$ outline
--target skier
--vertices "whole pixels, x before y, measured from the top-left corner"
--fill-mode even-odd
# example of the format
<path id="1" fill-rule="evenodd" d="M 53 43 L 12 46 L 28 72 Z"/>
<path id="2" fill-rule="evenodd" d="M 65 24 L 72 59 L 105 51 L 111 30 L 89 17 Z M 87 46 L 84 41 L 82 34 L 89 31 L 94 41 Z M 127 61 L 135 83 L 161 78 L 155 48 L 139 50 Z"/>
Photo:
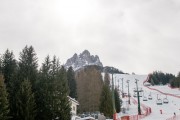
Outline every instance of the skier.
<path id="1" fill-rule="evenodd" d="M 176 115 L 175 111 L 174 114 L 173 119 L 175 119 Z"/>

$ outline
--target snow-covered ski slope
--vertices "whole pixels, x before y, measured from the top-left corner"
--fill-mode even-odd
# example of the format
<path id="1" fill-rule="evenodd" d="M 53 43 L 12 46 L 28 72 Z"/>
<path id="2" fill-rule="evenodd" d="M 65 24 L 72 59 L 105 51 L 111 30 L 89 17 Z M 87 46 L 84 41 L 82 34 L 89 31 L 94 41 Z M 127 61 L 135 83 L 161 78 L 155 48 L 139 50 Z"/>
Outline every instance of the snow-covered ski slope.
<path id="1" fill-rule="evenodd" d="M 127 80 L 129 80 L 129 90 L 132 98 L 134 94 L 134 88 L 136 88 L 135 78 L 136 79 L 138 80 L 138 87 L 139 89 L 142 88 L 144 92 L 142 95 L 144 94 L 144 96 L 148 98 L 148 97 L 151 93 L 152 99 L 152 100 L 143 101 L 143 97 L 141 97 L 140 98 L 140 103 L 150 107 L 152 112 L 151 114 L 143 118 L 143 120 L 167 120 L 167 119 L 172 117 L 173 118 L 175 112 L 177 119 L 178 120 L 180 120 L 180 98 L 177 97 L 180 96 L 180 90 L 178 89 L 172 89 L 166 85 L 167 86 L 149 86 L 149 88 L 143 85 L 144 81 L 146 81 L 148 77 L 148 75 L 135 75 L 119 74 L 115 74 L 113 75 L 114 81 L 114 83 L 116 87 L 120 87 L 119 88 L 122 92 L 122 85 L 123 87 L 123 91 L 126 93 L 128 93 Z M 128 107 L 131 109 L 124 114 L 129 115 L 133 115 L 137 114 L 138 108 L 137 110 L 137 105 L 135 105 L 136 108 L 135 109 L 133 104 L 132 102 L 131 105 Z M 157 97 L 162 100 L 162 105 L 157 105 Z M 168 104 L 163 103 L 163 99 L 166 98 L 166 94 L 167 94 Z M 137 100 L 137 98 L 135 97 L 133 98 Z M 160 112 L 162 109 L 162 115 Z M 176 120 L 174 119 L 168 119 L 171 120 Z M 123 81 L 123 86 L 122 84 Z"/>

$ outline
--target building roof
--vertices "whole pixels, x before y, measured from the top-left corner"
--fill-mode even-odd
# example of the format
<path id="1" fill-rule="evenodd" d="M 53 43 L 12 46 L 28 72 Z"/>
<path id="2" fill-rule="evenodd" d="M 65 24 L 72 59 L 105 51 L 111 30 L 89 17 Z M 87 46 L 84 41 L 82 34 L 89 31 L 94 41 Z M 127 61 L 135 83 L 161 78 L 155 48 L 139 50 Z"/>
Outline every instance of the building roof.
<path id="1" fill-rule="evenodd" d="M 74 99 L 76 98 L 71 98 L 70 96 L 66 96 L 68 97 L 70 101 L 75 102 L 78 106 L 79 104 L 80 103 L 76 100 Z"/>

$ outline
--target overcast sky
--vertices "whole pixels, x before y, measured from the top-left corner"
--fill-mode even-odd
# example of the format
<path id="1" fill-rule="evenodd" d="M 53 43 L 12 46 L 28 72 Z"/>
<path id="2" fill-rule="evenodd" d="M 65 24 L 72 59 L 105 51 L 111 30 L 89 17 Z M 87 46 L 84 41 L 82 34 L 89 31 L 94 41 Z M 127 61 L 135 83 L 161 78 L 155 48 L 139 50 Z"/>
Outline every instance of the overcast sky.
<path id="1" fill-rule="evenodd" d="M 99 56 L 104 66 L 114 66 L 125 72 L 134 72 L 138 74 L 147 74 L 155 70 L 159 70 L 176 74 L 180 71 L 180 0 L 0 0 L 0 54 L 3 54 L 6 49 L 8 48 L 13 51 L 17 59 L 19 56 L 19 52 L 27 45 L 31 45 L 34 47 L 41 64 L 43 60 L 48 54 L 52 56 L 55 55 L 59 57 L 62 64 L 75 53 L 80 53 L 85 49 L 89 50 L 91 54 Z"/>

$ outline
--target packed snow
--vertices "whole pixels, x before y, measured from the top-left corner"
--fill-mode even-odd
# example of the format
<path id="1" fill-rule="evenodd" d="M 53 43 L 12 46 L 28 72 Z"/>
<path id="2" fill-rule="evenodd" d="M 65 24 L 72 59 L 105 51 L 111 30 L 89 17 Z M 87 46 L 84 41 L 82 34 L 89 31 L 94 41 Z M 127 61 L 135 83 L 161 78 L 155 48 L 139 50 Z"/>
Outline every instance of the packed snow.
<path id="1" fill-rule="evenodd" d="M 143 85 L 144 81 L 147 79 L 148 75 L 137 75 L 119 74 L 114 74 L 113 77 L 114 81 L 114 85 L 122 91 L 123 91 L 126 93 L 128 93 L 127 80 L 129 80 L 129 91 L 132 98 L 131 101 L 131 105 L 128 105 L 127 100 L 128 102 L 128 98 L 123 98 L 123 105 L 126 109 L 125 113 L 119 113 L 118 116 L 133 115 L 137 115 L 138 113 L 137 104 L 133 104 L 133 99 L 137 100 L 137 97 L 133 97 L 134 95 L 134 89 L 136 89 L 136 85 L 135 80 L 136 78 L 138 82 L 138 89 L 142 89 L 144 92 L 141 93 L 142 97 L 140 97 L 140 103 L 151 108 L 151 112 L 153 112 L 149 115 L 144 117 L 143 120 L 166 120 L 174 116 L 174 112 L 178 117 L 180 114 L 180 96 L 180 90 L 178 89 L 173 89 L 168 86 L 169 85 L 161 86 L 148 86 L 148 87 Z M 151 96 L 152 96 L 152 100 L 149 100 L 148 97 Z M 162 105 L 157 105 L 157 103 L 162 103 Z M 143 110 L 141 107 L 141 111 L 143 115 Z M 148 99 L 146 100 L 148 101 L 143 101 L 143 99 Z M 169 102 L 167 103 L 163 103 L 163 101 L 165 102 Z M 161 113 L 162 110 L 162 115 Z M 122 83 L 123 81 L 123 85 Z M 123 86 L 123 90 L 122 89 Z"/>

